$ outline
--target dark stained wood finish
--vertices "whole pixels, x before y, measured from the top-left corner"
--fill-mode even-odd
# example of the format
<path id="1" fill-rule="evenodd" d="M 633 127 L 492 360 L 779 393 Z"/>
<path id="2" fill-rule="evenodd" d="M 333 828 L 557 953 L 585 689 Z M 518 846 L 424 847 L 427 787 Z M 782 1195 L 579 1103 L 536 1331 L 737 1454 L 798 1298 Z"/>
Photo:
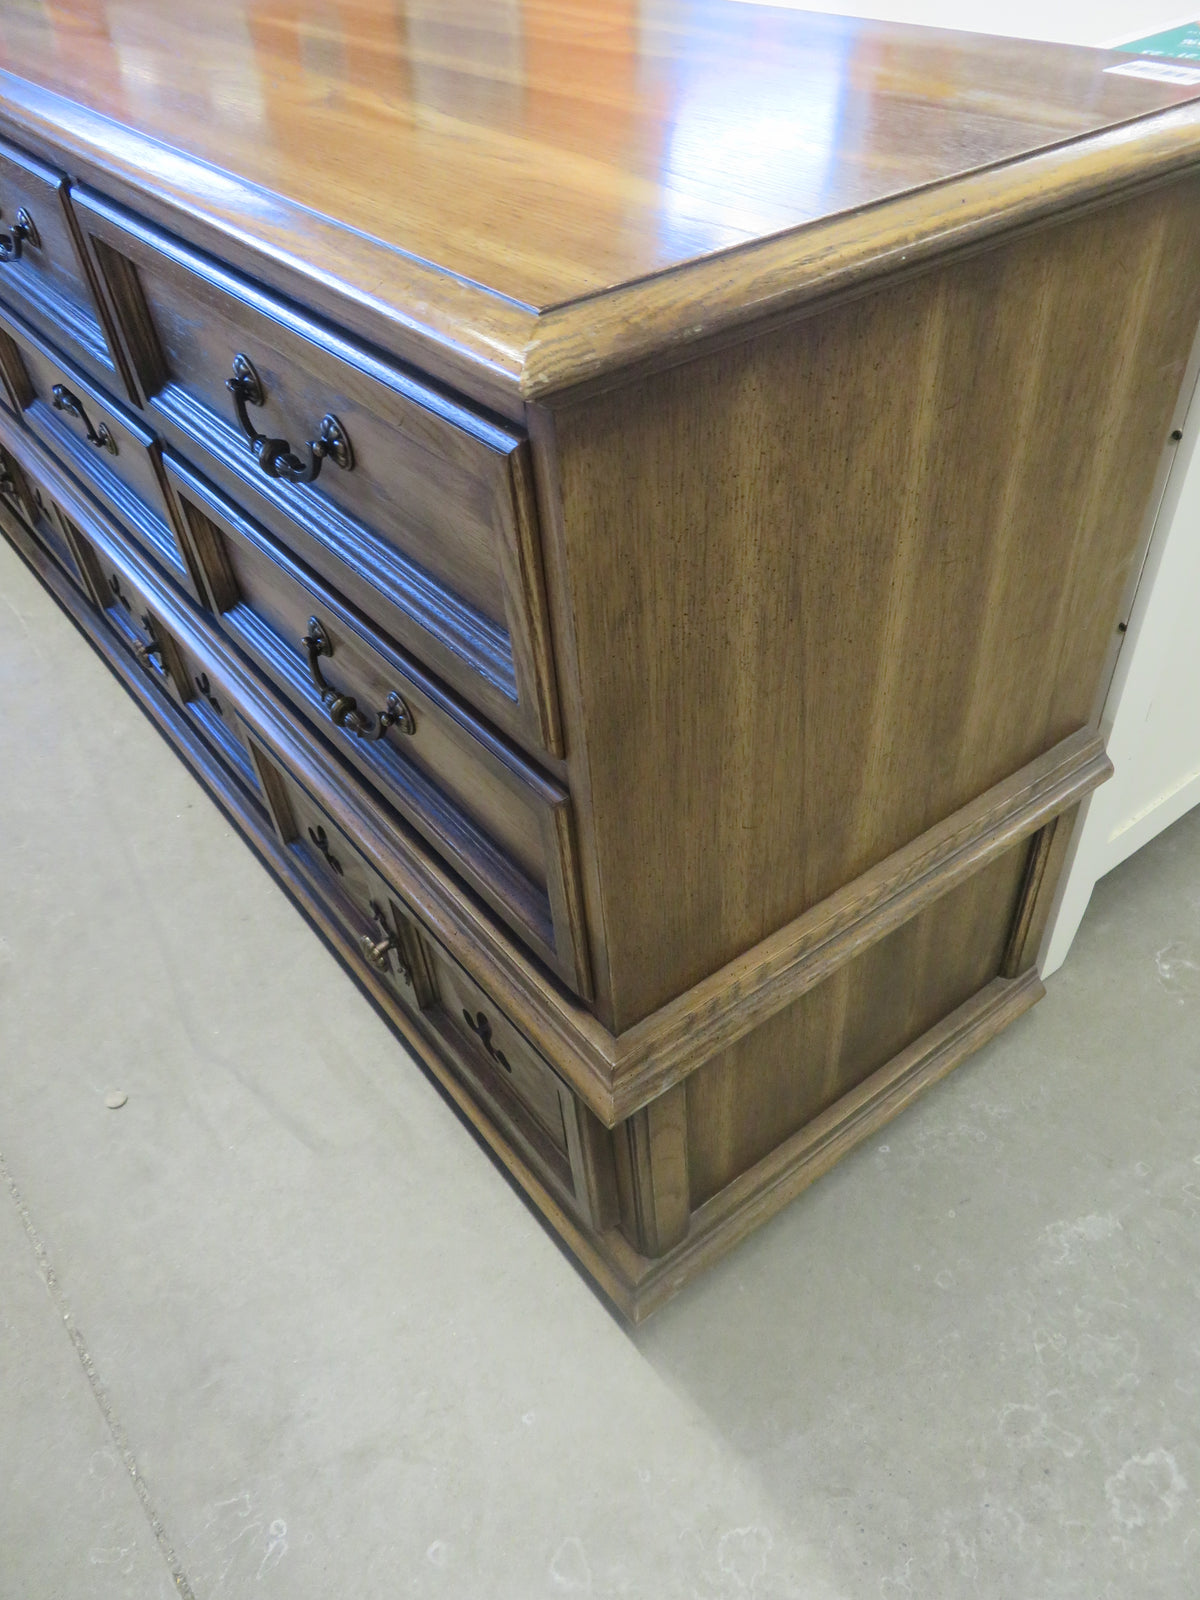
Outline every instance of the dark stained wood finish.
<path id="1" fill-rule="evenodd" d="M 98 311 L 98 304 L 68 201 L 66 176 L 0 139 L 0 298 L 14 307 L 47 337 L 66 348 L 69 354 L 100 381 L 121 383 Z"/>
<path id="2" fill-rule="evenodd" d="M 0 311 L 0 360 L 5 366 L 6 381 L 24 421 L 56 450 L 73 472 L 131 529 L 146 549 L 193 595 L 198 594 L 194 578 L 181 551 L 169 518 L 162 477 L 160 441 L 142 420 L 98 388 L 23 322 Z"/>
<path id="3" fill-rule="evenodd" d="M 75 209 L 94 252 L 148 413 L 166 436 L 337 586 L 384 619 L 397 640 L 417 651 L 501 725 L 554 752 L 561 748 L 545 626 L 536 526 L 522 436 L 507 425 L 456 402 L 291 306 L 93 196 L 78 195 Z M 287 440 L 294 455 L 305 458 L 326 416 L 334 414 L 352 449 L 345 468 L 327 457 L 311 484 L 273 479 L 263 471 L 240 425 L 228 387 L 238 355 L 247 358 L 261 381 L 263 403 L 246 407 L 256 432 Z"/>
<path id="4" fill-rule="evenodd" d="M 327 588 L 243 512 L 182 462 L 169 456 L 165 463 L 168 483 L 194 567 L 202 574 L 206 594 L 229 636 L 279 690 L 311 718 L 351 762 L 575 991 L 587 995 L 589 982 L 568 795 L 410 660 L 388 644 L 360 614 Z M 332 690 L 355 701 L 354 715 L 373 724 L 387 709 L 391 696 L 398 693 L 409 715 L 374 740 L 331 722 L 329 706 L 315 686 L 303 645 L 314 616 L 332 653 L 319 657 L 317 666 Z"/>
<path id="5" fill-rule="evenodd" d="M 1191 179 L 1021 239 L 557 413 L 538 438 L 538 464 L 561 485 L 548 556 L 569 725 L 577 727 L 570 778 L 591 873 L 585 882 L 600 1015 L 619 1033 L 1088 722 L 1200 310 L 1200 183 Z"/>

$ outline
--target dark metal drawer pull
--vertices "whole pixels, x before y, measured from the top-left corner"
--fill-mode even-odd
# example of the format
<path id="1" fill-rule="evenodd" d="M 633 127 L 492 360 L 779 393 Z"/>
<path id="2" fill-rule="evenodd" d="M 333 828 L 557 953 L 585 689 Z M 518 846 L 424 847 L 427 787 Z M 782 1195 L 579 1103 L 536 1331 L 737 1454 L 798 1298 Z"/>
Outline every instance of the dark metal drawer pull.
<path id="1" fill-rule="evenodd" d="M 271 438 L 257 431 L 248 416 L 247 405 L 262 406 L 265 402 L 265 392 L 254 366 L 244 354 L 238 352 L 233 361 L 233 376 L 226 380 L 226 386 L 233 397 L 238 422 L 249 440 L 254 457 L 262 471 L 269 477 L 293 483 L 309 483 L 317 478 L 326 457 L 343 470 L 352 470 L 354 463 L 352 447 L 338 419 L 330 413 L 322 419 L 318 439 L 307 441 L 308 459 L 293 454 L 287 440 Z"/>
<path id="2" fill-rule="evenodd" d="M 114 456 L 118 454 L 118 445 L 105 424 L 101 423 L 99 430 L 94 429 L 82 403 L 78 397 L 64 385 L 60 383 L 53 385 L 51 392 L 53 407 L 75 417 L 83 423 L 86 433 L 87 441 L 96 448 L 106 450 Z"/>
<path id="3" fill-rule="evenodd" d="M 22 206 L 17 212 L 14 227 L 6 234 L 0 234 L 0 264 L 21 260 L 24 243 L 28 243 L 32 248 L 40 249 L 42 244 L 31 214 Z"/>
<path id="4" fill-rule="evenodd" d="M 309 826 L 307 830 L 308 836 L 314 846 L 320 853 L 329 869 L 340 877 L 344 876 L 344 870 L 340 860 L 332 852 L 327 834 L 323 824 L 315 827 Z"/>
<path id="5" fill-rule="evenodd" d="M 497 1049 L 493 1041 L 493 1031 L 491 1022 L 483 1011 L 477 1011 L 474 1018 L 468 1008 L 463 1008 L 463 1016 L 468 1026 L 477 1036 L 489 1056 L 494 1060 L 507 1072 L 512 1073 L 512 1067 L 501 1050 Z"/>
<path id="6" fill-rule="evenodd" d="M 134 648 L 135 658 L 142 667 L 149 670 L 153 659 L 157 656 L 160 669 L 165 667 L 162 644 L 158 637 L 153 619 L 148 612 L 142 614 L 140 621 L 145 631 L 150 637 L 148 642 L 140 643 Z"/>
<path id="7" fill-rule="evenodd" d="M 319 664 L 320 656 L 332 657 L 333 647 L 317 616 L 309 618 L 306 634 L 300 643 L 307 659 L 312 682 L 335 725 L 366 741 L 378 740 L 394 725 L 407 735 L 415 734 L 415 721 L 411 710 L 398 692 L 389 693 L 385 711 L 374 717 L 360 711 L 354 698 L 341 694 L 325 680 Z"/>

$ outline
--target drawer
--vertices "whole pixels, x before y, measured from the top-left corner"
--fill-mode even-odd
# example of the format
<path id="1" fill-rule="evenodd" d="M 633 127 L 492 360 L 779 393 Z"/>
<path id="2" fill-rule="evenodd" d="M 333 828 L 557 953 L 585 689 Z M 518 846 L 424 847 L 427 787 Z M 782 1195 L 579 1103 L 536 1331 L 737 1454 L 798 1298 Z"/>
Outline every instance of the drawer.
<path id="1" fill-rule="evenodd" d="M 68 349 L 73 358 L 101 382 L 112 382 L 114 365 L 83 261 L 64 176 L 0 139 L 0 296 L 55 342 Z"/>
<path id="2" fill-rule="evenodd" d="M 18 318 L 0 313 L 0 361 L 13 404 L 26 423 L 112 512 L 156 561 L 195 597 L 200 597 L 169 521 L 161 472 L 161 448 L 155 435 L 127 409 L 100 391 Z"/>
<path id="3" fill-rule="evenodd" d="M 421 947 L 412 924 L 385 883 L 363 859 L 348 838 L 299 785 L 251 738 L 252 755 L 279 837 L 341 928 L 350 936 L 364 965 L 415 1013 L 430 1000 L 430 990 Z"/>
<path id="4" fill-rule="evenodd" d="M 256 768 L 251 759 L 242 724 L 222 683 L 215 676 L 212 668 L 189 651 L 168 631 L 165 635 L 170 693 L 187 717 L 221 758 L 226 768 L 235 774 L 246 788 L 261 798 L 261 789 Z"/>
<path id="5" fill-rule="evenodd" d="M 492 1119 L 516 1143 L 565 1201 L 588 1225 L 599 1230 L 616 1222 L 616 1204 L 612 1138 L 492 999 L 422 930 L 420 934 L 429 993 L 422 1018 L 454 1061 L 458 1075 Z"/>
<path id="6" fill-rule="evenodd" d="M 429 949 L 433 985 L 446 1025 L 477 1068 L 493 1095 L 503 1087 L 516 1096 L 560 1155 L 569 1159 L 568 1121 L 574 1098 L 549 1066 L 489 998 L 458 965 L 431 943 Z"/>
<path id="7" fill-rule="evenodd" d="M 341 753 L 514 931 L 576 991 L 587 993 L 588 978 L 568 794 L 487 728 L 417 665 L 388 643 L 351 607 L 220 493 L 168 451 L 163 464 L 190 555 L 225 632 L 285 696 L 325 732 Z"/>
<path id="8" fill-rule="evenodd" d="M 87 575 L 88 586 L 114 632 L 142 667 L 182 711 L 229 773 L 261 801 L 262 795 L 256 768 L 250 758 L 243 726 L 222 685 L 211 678 L 207 667 L 181 644 L 160 612 L 153 607 L 134 580 L 101 546 L 86 537 L 75 523 L 61 515 Z"/>
<path id="9" fill-rule="evenodd" d="M 313 568 L 506 730 L 522 740 L 559 752 L 527 442 L 517 430 L 428 386 L 382 356 L 92 194 L 78 194 L 78 216 L 114 306 L 129 362 L 160 431 Z"/>
<path id="10" fill-rule="evenodd" d="M 90 598 L 89 586 L 82 572 L 77 551 L 72 542 L 69 522 L 51 497 L 4 448 L 0 445 L 0 499 L 19 516 L 38 541 L 76 585 Z"/>
<path id="11" fill-rule="evenodd" d="M 72 520 L 64 517 L 64 523 L 78 552 L 94 600 L 119 640 L 138 663 L 166 693 L 170 691 L 171 648 L 166 642 L 166 631 L 160 618 L 135 581 L 98 545 L 89 540 Z"/>
<path id="12" fill-rule="evenodd" d="M 598 1228 L 613 1220 L 610 1138 L 563 1081 L 488 996 L 429 935 L 355 849 L 353 844 L 300 783 L 251 737 L 254 757 L 281 840 L 341 928 L 351 936 L 367 969 L 384 980 L 476 1101 L 569 1207 Z"/>

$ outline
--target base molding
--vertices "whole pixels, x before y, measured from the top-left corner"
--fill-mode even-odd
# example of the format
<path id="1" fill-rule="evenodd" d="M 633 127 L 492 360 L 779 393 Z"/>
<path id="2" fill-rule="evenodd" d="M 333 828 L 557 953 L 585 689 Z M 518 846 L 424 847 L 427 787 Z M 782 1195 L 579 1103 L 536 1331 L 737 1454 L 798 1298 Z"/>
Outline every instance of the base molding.
<path id="1" fill-rule="evenodd" d="M 633 1321 L 641 1320 L 824 1174 L 857 1145 L 877 1132 L 931 1085 L 941 1079 L 1040 1000 L 1046 991 L 1034 968 L 1017 978 L 996 978 L 972 998 L 695 1211 L 686 1237 L 670 1254 L 656 1261 L 631 1287 L 627 1311 Z"/>

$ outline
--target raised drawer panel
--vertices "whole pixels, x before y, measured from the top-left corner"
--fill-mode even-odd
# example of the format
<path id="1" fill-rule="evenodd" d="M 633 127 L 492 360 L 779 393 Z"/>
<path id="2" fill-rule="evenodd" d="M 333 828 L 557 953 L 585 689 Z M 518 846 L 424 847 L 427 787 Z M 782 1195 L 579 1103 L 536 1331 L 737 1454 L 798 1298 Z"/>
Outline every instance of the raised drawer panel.
<path id="1" fill-rule="evenodd" d="M 115 633 L 141 666 L 184 713 L 228 771 L 261 800 L 261 791 L 257 771 L 251 760 L 243 726 L 222 685 L 210 676 L 211 668 L 197 659 L 181 644 L 160 609 L 155 607 L 129 573 L 61 511 L 60 516 L 85 573 L 89 590 Z"/>
<path id="2" fill-rule="evenodd" d="M 77 548 L 93 599 L 120 641 L 143 669 L 167 692 L 171 691 L 172 648 L 166 643 L 166 630 L 161 617 L 135 580 L 100 547 L 88 539 L 71 519 L 63 519 Z"/>
<path id="3" fill-rule="evenodd" d="M 431 945 L 431 964 L 438 1001 L 453 1031 L 496 1090 L 506 1086 L 521 1101 L 550 1141 L 565 1158 L 569 1156 L 567 1125 L 568 1107 L 564 1105 L 564 1085 L 488 997 L 455 963 Z"/>
<path id="4" fill-rule="evenodd" d="M 53 499 L 17 461 L 7 450 L 0 446 L 0 500 L 19 516 L 44 549 L 48 551 L 62 569 L 81 590 L 90 597 L 90 589 L 81 567 L 78 551 L 72 541 L 69 523 Z"/>
<path id="5" fill-rule="evenodd" d="M 272 683 L 320 728 L 349 760 L 515 932 L 577 992 L 588 992 L 588 974 L 568 795 L 373 630 L 366 621 L 213 487 L 168 453 L 167 480 L 195 563 L 224 630 Z"/>
<path id="6" fill-rule="evenodd" d="M 389 888 L 306 789 L 252 738 L 253 755 L 281 839 L 330 912 L 358 948 L 365 967 L 385 981 L 426 1035 L 435 1039 L 460 1081 L 568 1206 L 597 1225 L 608 1203 L 604 1169 L 608 1156 L 607 1137 L 559 1077 L 496 1005 L 410 916 Z"/>
<path id="7" fill-rule="evenodd" d="M 92 195 L 78 199 L 79 215 L 116 310 L 125 347 L 147 406 L 164 433 L 320 573 L 506 729 L 554 751 L 559 748 L 526 441 L 515 430 L 442 394 L 308 315 Z"/>
<path id="8" fill-rule="evenodd" d="M 246 787 L 258 794 L 261 788 L 256 768 L 251 760 L 242 725 L 224 686 L 214 675 L 212 667 L 195 656 L 168 633 L 169 645 L 168 661 L 171 692 L 189 719 L 222 758 L 226 767 L 237 775 Z"/>
<path id="9" fill-rule="evenodd" d="M 12 399 L 25 422 L 91 491 L 121 520 L 147 552 L 196 598 L 199 594 L 169 520 L 162 477 L 160 444 L 152 431 L 126 408 L 101 391 L 17 318 L 0 314 L 0 358 Z"/>
<path id="10" fill-rule="evenodd" d="M 0 139 L 0 296 L 58 343 L 95 376 L 110 382 L 115 367 L 78 248 L 65 176 Z"/>
<path id="11" fill-rule="evenodd" d="M 351 936 L 365 966 L 388 983 L 388 987 L 414 1011 L 428 1001 L 430 992 L 417 936 L 383 879 L 370 868 L 344 833 L 298 783 L 291 779 L 258 742 L 251 740 L 253 758 L 279 835 L 342 928 Z"/>

